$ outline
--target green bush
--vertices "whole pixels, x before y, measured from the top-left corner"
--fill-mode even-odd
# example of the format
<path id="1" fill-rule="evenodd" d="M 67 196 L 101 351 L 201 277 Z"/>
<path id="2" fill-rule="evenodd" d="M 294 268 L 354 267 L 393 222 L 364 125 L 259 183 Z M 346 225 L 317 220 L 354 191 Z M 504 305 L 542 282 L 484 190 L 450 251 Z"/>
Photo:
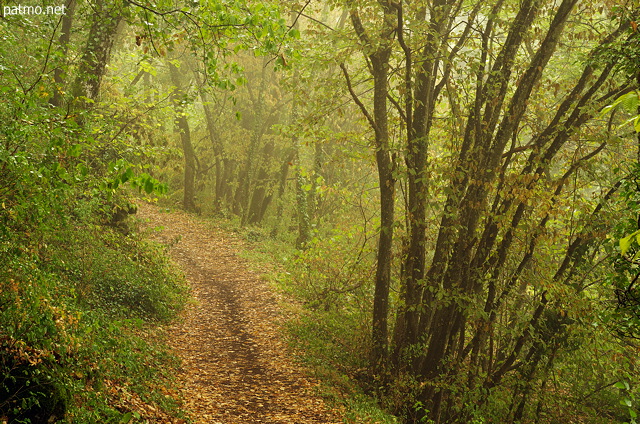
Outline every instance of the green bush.
<path id="1" fill-rule="evenodd" d="M 111 228 L 77 218 L 72 218 L 67 221 L 49 222 L 47 227 L 32 231 L 29 236 L 14 236 L 5 239 L 8 254 L 0 258 L 0 417 L 7 417 L 11 423 L 36 423 L 62 420 L 69 423 L 125 422 L 132 415 L 124 393 L 132 393 L 143 401 L 152 403 L 175 414 L 177 402 L 161 393 L 161 387 L 167 385 L 176 362 L 167 352 L 157 324 L 171 320 L 182 307 L 186 296 L 186 287 L 181 276 L 173 272 L 163 251 L 156 245 L 145 241 L 134 232 L 126 236 Z"/>
<path id="2" fill-rule="evenodd" d="M 138 234 L 124 235 L 117 232 L 104 232 L 103 227 L 89 227 L 82 231 L 73 229 L 66 232 L 57 234 L 55 244 L 61 246 L 49 253 L 54 257 L 54 265 L 59 273 L 70 279 L 82 302 L 94 307 L 102 308 L 122 317 L 136 317 L 149 320 L 166 321 L 172 318 L 178 310 L 186 292 L 180 276 L 174 272 L 159 246 L 141 239 Z M 75 240 L 72 244 L 64 244 L 64 240 Z"/>

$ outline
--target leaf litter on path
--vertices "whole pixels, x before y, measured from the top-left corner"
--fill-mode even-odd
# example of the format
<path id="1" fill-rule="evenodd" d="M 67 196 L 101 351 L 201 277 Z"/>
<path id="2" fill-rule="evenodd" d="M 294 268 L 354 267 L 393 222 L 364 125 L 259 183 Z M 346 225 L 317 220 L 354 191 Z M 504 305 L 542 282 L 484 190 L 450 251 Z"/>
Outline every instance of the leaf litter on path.
<path id="1" fill-rule="evenodd" d="M 243 242 L 224 231 L 212 227 L 181 211 L 166 212 L 155 206 L 144 204 L 139 206 L 138 215 L 151 227 L 163 227 L 155 236 L 161 242 L 170 246 L 169 252 L 174 261 L 181 267 L 189 282 L 195 302 L 188 305 L 180 321 L 168 329 L 168 343 L 182 362 L 179 379 L 184 406 L 194 423 L 203 424 L 312 424 L 342 423 L 338 411 L 330 409 L 314 391 L 317 383 L 296 364 L 287 348 L 282 336 L 277 295 L 237 254 Z"/>

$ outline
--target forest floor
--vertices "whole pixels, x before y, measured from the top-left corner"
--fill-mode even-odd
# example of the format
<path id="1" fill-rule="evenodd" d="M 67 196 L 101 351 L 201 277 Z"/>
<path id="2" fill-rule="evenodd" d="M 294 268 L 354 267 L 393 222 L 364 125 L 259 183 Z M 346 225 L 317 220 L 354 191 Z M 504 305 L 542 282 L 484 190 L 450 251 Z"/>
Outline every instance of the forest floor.
<path id="1" fill-rule="evenodd" d="M 237 237 L 180 211 L 172 211 L 145 204 L 139 207 L 138 214 L 149 228 L 163 228 L 153 233 L 156 239 L 170 247 L 169 252 L 175 263 L 181 267 L 190 285 L 195 301 L 189 304 L 178 322 L 168 329 L 168 343 L 182 362 L 178 378 L 185 409 L 195 423 L 218 424 L 271 423 L 275 424 L 342 423 L 339 412 L 330 408 L 316 392 L 317 383 L 295 361 L 291 351 L 287 348 L 282 324 L 284 315 L 279 306 L 282 300 L 279 294 L 238 256 L 243 242 Z"/>

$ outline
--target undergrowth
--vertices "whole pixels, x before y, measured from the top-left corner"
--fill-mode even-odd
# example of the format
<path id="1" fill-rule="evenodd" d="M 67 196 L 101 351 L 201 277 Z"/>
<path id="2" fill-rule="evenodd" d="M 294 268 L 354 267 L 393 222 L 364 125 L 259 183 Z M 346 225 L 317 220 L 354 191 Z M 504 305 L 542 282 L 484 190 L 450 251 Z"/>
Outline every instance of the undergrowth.
<path id="1" fill-rule="evenodd" d="M 176 360 L 167 353 L 162 338 L 162 325 L 173 319 L 184 303 L 187 291 L 183 279 L 172 270 L 160 247 L 145 241 L 134 231 L 111 227 L 92 218 L 100 215 L 92 211 L 70 210 L 68 215 L 54 215 L 47 223 L 20 234 L 7 231 L 0 241 L 0 408 L 0 418 L 10 423 L 37 423 L 58 422 L 83 424 L 145 422 L 145 411 L 150 408 L 161 410 L 167 416 L 181 416 L 171 377 L 177 365 Z"/>
<path id="2" fill-rule="evenodd" d="M 370 319 L 371 273 L 372 269 L 367 246 L 347 233 L 321 240 L 314 239 L 305 251 L 299 251 L 292 247 L 291 240 L 273 239 L 265 229 L 251 228 L 237 231 L 247 241 L 243 254 L 257 269 L 269 271 L 266 277 L 277 289 L 286 294 L 288 320 L 286 328 L 290 344 L 297 357 L 321 383 L 317 393 L 331 405 L 344 411 L 343 422 L 350 424 L 395 424 L 399 422 L 397 418 L 381 409 L 375 395 L 375 382 L 367 373 L 367 355 L 363 353 L 369 345 L 369 332 L 368 327 Z M 326 252 L 331 252 L 330 258 Z"/>

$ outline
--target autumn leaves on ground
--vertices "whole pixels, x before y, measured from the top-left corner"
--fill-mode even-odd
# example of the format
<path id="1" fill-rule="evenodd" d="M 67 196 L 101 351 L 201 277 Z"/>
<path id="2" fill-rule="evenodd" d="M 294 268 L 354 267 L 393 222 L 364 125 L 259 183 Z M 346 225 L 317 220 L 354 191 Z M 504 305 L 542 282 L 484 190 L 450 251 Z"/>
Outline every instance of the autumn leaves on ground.
<path id="1" fill-rule="evenodd" d="M 148 205 L 141 205 L 138 213 L 148 226 L 160 229 L 154 234 L 160 242 L 171 246 L 170 253 L 175 262 L 183 269 L 191 286 L 194 301 L 189 305 L 180 321 L 169 329 L 169 342 L 182 363 L 179 376 L 181 393 L 185 403 L 185 408 L 195 423 L 272 423 L 276 424 L 333 423 L 342 422 L 336 411 L 332 411 L 314 391 L 315 384 L 295 362 L 286 347 L 279 327 L 278 294 L 238 257 L 241 242 L 228 234 L 207 225 L 182 212 L 171 212 Z"/>

